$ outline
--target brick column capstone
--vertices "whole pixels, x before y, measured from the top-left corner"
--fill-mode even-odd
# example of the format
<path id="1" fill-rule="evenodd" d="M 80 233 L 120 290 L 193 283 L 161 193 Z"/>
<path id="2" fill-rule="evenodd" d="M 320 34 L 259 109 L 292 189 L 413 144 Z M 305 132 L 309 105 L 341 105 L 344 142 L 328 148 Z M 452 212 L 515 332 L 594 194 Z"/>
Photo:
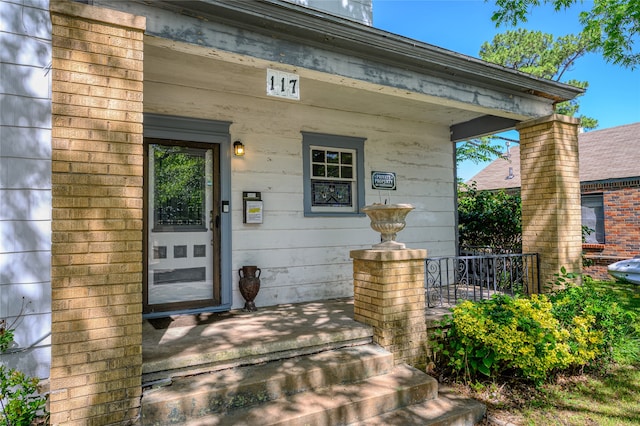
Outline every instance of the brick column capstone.
<path id="1" fill-rule="evenodd" d="M 142 350 L 142 258 L 143 158 L 142 103 L 143 81 L 143 35 L 146 18 L 72 2 L 52 0 L 50 6 L 52 29 L 52 264 L 51 268 L 52 312 L 50 399 L 51 425 L 84 425 L 131 424 L 139 415 L 141 388 Z"/>
<path id="2" fill-rule="evenodd" d="M 405 249 L 401 250 L 355 250 L 350 252 L 350 256 L 353 260 L 354 284 L 354 320 L 373 326 L 374 332 L 374 342 L 393 353 L 395 364 L 404 363 L 415 366 L 424 365 L 426 358 L 426 348 L 427 338 L 425 318 L 425 299 L 424 278 L 426 250 Z"/>
<path id="3" fill-rule="evenodd" d="M 578 133 L 579 120 L 558 114 L 521 123 L 516 127 L 520 134 L 522 221 L 523 253 L 539 253 L 540 286 L 543 292 L 551 289 L 550 283 L 554 283 L 556 275 L 563 266 L 570 272 L 580 273 L 582 246 L 580 186 L 579 176 Z"/>

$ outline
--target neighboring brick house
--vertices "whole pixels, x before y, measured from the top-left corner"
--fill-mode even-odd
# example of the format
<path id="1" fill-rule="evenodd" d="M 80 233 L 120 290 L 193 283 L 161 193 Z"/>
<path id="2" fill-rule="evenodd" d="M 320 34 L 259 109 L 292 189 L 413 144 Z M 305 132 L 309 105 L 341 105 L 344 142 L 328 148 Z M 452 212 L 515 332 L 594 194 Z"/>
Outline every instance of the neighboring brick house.
<path id="1" fill-rule="evenodd" d="M 587 258 L 594 263 L 583 271 L 596 279 L 608 279 L 607 266 L 613 262 L 640 254 L 640 151 L 640 122 L 579 134 L 579 166 L 582 212 L 582 224 L 594 230 L 586 239 L 583 248 Z M 478 189 L 483 190 L 503 189 L 514 190 L 520 188 L 520 147 L 516 146 L 509 149 L 509 160 L 497 159 L 469 180 L 469 182 L 475 181 Z"/>

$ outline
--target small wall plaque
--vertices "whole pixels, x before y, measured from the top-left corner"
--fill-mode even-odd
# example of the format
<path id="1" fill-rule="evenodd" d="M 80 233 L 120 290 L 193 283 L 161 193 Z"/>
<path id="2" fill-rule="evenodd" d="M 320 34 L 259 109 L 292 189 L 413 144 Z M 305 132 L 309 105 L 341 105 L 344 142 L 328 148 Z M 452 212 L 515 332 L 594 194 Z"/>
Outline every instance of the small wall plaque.
<path id="1" fill-rule="evenodd" d="M 259 224 L 263 223 L 263 201 L 246 201 L 246 210 L 245 223 Z"/>
<path id="2" fill-rule="evenodd" d="M 300 77 L 296 74 L 289 73 L 270 69 L 267 69 L 266 91 L 267 95 L 290 99 L 299 100 L 300 98 Z"/>
<path id="3" fill-rule="evenodd" d="M 381 172 L 375 171 L 371 173 L 372 189 L 387 190 L 396 190 L 396 172 Z"/>
<path id="4" fill-rule="evenodd" d="M 263 202 L 261 199 L 261 192 L 243 192 L 243 222 L 249 224 L 259 224 L 263 223 Z"/>

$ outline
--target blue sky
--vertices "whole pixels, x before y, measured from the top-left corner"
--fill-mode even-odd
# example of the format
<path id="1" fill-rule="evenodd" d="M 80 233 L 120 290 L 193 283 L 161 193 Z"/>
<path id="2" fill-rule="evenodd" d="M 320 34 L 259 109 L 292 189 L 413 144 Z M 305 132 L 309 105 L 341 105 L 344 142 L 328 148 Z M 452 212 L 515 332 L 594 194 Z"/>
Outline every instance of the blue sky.
<path id="1" fill-rule="evenodd" d="M 493 1 L 472 0 L 373 0 L 374 27 L 477 58 L 482 42 L 492 40 L 495 35 L 514 28 L 504 26 L 497 28 L 490 18 L 495 8 Z M 589 88 L 580 101 L 580 113 L 600 120 L 598 130 L 640 121 L 640 68 L 634 71 L 606 63 L 599 54 L 590 54 L 579 59 L 573 69 L 563 75 L 563 80 L 572 79 L 589 81 Z M 589 9 L 593 2 L 585 1 L 566 11 L 554 12 L 551 7 L 545 6 L 533 9 L 528 21 L 518 27 L 546 32 L 559 36 L 579 32 L 580 27 L 577 16 L 582 9 Z M 465 163 L 458 169 L 458 177 L 467 180 L 488 164 Z"/>

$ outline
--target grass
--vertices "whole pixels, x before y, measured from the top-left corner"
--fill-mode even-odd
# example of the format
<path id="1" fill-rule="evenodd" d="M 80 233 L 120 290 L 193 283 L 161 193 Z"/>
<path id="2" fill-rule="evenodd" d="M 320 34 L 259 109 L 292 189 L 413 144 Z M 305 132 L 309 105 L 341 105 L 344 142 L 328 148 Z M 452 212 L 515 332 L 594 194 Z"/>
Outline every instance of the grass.
<path id="1" fill-rule="evenodd" d="M 617 361 L 624 364 L 635 364 L 640 366 L 640 285 L 636 285 L 627 283 L 603 281 L 595 282 L 599 288 L 611 290 L 614 293 L 620 306 L 628 311 L 637 313 L 635 321 L 632 327 L 635 329 L 635 333 L 630 333 L 616 352 Z"/>
<path id="2" fill-rule="evenodd" d="M 628 283 L 615 282 L 611 281 L 596 281 L 595 283 L 599 288 L 611 290 L 616 295 L 621 306 L 626 309 L 633 312 L 640 312 L 640 285 L 636 285 Z"/>
<path id="3" fill-rule="evenodd" d="M 617 366 L 613 372 L 603 377 L 588 376 L 561 380 L 545 389 L 549 395 L 544 404 L 537 409 L 530 412 L 525 412 L 528 424 L 586 425 L 590 424 L 601 425 L 637 425 L 640 418 L 640 369 L 633 366 Z M 555 418 L 555 423 L 546 420 Z"/>
<path id="4" fill-rule="evenodd" d="M 616 363 L 607 371 L 594 371 L 572 375 L 560 375 L 551 383 L 544 384 L 538 388 L 518 382 L 473 383 L 467 386 L 457 384 L 458 389 L 469 396 L 487 404 L 488 414 L 484 424 L 542 425 L 546 426 L 561 425 L 636 426 L 640 424 L 640 286 L 626 283 L 601 281 L 595 283 L 599 288 L 612 290 L 616 295 L 618 302 L 623 308 L 637 314 L 629 335 L 615 353 Z"/>

